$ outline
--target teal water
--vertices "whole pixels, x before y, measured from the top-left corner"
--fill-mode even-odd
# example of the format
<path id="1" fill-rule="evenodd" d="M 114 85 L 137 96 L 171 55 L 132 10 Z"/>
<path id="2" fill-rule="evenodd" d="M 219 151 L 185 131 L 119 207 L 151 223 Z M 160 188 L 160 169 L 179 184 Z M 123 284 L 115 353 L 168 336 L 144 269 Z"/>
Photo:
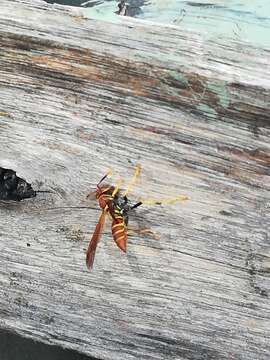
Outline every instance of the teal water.
<path id="1" fill-rule="evenodd" d="M 211 39 L 221 36 L 237 39 L 242 42 L 248 42 L 258 46 L 270 48 L 270 0 L 215 0 L 211 1 L 199 0 L 188 1 L 178 0 L 157 0 L 141 1 L 139 6 L 136 7 L 136 0 L 130 3 L 130 14 L 137 18 L 160 23 L 175 25 L 185 29 L 194 30 L 203 34 L 206 38 Z M 115 14 L 117 7 L 117 1 L 111 0 L 98 2 L 95 6 L 83 10 L 86 16 L 105 20 L 115 22 L 119 21 L 119 16 Z"/>

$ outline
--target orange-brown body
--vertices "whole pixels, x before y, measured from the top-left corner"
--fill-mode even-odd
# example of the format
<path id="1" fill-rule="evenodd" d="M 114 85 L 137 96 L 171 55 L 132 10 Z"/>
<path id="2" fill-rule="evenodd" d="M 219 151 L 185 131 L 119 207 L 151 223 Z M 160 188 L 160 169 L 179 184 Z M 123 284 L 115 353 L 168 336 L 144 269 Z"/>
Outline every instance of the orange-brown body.
<path id="1" fill-rule="evenodd" d="M 127 213 L 129 209 L 128 201 L 126 197 L 122 198 L 118 190 L 116 190 L 114 186 L 100 186 L 98 183 L 95 195 L 99 203 L 100 208 L 102 209 L 102 213 L 97 224 L 93 235 L 88 247 L 86 259 L 86 263 L 88 268 L 92 268 L 93 265 L 96 248 L 102 232 L 105 221 L 106 215 L 110 217 L 112 224 L 112 235 L 114 240 L 117 245 L 122 251 L 126 252 L 127 234 L 127 224 L 128 218 Z"/>
<path id="2" fill-rule="evenodd" d="M 113 238 L 118 247 L 126 253 L 127 239 L 128 211 L 134 209 L 143 204 L 154 205 L 169 204 L 173 204 L 178 201 L 187 200 L 188 196 L 178 195 L 173 198 L 161 201 L 153 200 L 142 200 L 131 206 L 127 198 L 127 195 L 139 176 L 142 167 L 138 164 L 135 168 L 134 176 L 128 184 L 124 192 L 120 193 L 119 186 L 124 181 L 119 181 L 117 186 L 107 185 L 100 185 L 103 181 L 112 171 L 108 172 L 100 181 L 97 185 L 96 191 L 94 192 L 95 196 L 99 203 L 99 205 L 102 210 L 100 217 L 88 247 L 86 259 L 87 268 L 92 268 L 96 249 L 99 240 L 105 223 L 106 216 L 108 215 L 111 221 L 112 233 Z M 149 234 L 157 238 L 156 234 L 150 229 L 133 229 L 132 231 L 138 234 Z"/>

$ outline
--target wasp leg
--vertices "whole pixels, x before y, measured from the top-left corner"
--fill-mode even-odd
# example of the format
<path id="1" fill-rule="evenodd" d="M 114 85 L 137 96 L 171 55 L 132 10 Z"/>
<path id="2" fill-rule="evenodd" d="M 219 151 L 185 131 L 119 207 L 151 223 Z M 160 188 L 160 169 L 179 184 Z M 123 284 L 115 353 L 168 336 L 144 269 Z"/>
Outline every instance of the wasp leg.
<path id="1" fill-rule="evenodd" d="M 123 193 L 122 194 L 123 197 L 127 196 L 131 189 L 135 184 L 141 172 L 141 165 L 139 164 L 135 166 L 134 174 L 127 186 L 127 187 Z"/>
<path id="2" fill-rule="evenodd" d="M 142 205 L 143 203 L 140 201 L 138 202 L 132 206 L 131 206 L 130 210 L 132 210 Z"/>
<path id="3" fill-rule="evenodd" d="M 159 240 L 160 238 L 159 234 L 150 229 L 151 228 L 138 229 L 130 227 L 127 230 L 127 234 L 132 236 L 133 235 L 146 235 L 150 236 L 156 240 Z"/>
<path id="4" fill-rule="evenodd" d="M 178 202 L 178 201 L 182 201 L 190 199 L 188 198 L 190 197 L 183 195 L 179 195 L 173 198 L 170 198 L 158 200 L 154 199 L 143 199 L 137 204 L 150 205 L 163 205 L 174 204 Z"/>
<path id="5" fill-rule="evenodd" d="M 119 179 L 116 184 L 116 185 L 112 194 L 113 199 L 118 192 L 120 187 L 124 182 L 124 181 L 123 179 Z"/>

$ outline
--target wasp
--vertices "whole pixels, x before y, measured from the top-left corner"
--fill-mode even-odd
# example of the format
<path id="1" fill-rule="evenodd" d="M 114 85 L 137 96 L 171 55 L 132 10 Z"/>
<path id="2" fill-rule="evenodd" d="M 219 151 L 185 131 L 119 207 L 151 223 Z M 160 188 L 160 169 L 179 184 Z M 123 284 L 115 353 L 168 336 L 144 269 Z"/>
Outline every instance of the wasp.
<path id="1" fill-rule="evenodd" d="M 102 233 L 107 215 L 111 221 L 111 230 L 113 239 L 118 247 L 124 252 L 126 253 L 128 228 L 129 212 L 143 204 L 158 204 L 173 203 L 180 200 L 184 200 L 189 199 L 185 196 L 181 195 L 172 199 L 161 201 L 151 200 L 139 201 L 132 205 L 127 196 L 131 188 L 136 182 L 141 170 L 141 166 L 137 164 L 134 174 L 125 191 L 121 192 L 120 190 L 120 186 L 123 182 L 121 179 L 116 186 L 110 185 L 101 185 L 102 183 L 112 172 L 109 172 L 100 180 L 96 187 L 96 191 L 87 195 L 88 197 L 94 194 L 102 211 L 89 244 L 86 256 L 86 265 L 90 270 L 93 266 L 94 259 L 97 246 Z M 129 231 L 139 234 L 149 234 L 156 237 L 155 233 L 150 229 L 131 229 L 130 227 Z"/>

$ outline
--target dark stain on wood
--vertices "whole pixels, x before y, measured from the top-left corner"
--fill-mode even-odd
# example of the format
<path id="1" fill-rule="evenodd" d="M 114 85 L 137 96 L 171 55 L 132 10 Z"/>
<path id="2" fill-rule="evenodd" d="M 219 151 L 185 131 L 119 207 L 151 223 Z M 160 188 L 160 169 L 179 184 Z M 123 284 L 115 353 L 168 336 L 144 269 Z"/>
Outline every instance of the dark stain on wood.
<path id="1" fill-rule="evenodd" d="M 180 357 L 181 359 L 190 360 L 198 359 L 199 360 L 214 360 L 218 359 L 225 360 L 225 358 L 222 354 L 212 350 L 204 345 L 197 343 L 197 344 L 187 340 L 185 342 L 181 339 L 174 339 L 167 337 L 163 334 L 159 334 L 153 330 L 151 335 L 147 334 L 136 334 L 143 338 L 152 340 L 155 347 L 155 351 L 157 355 L 160 353 L 164 353 L 167 358 L 171 358 Z"/>
<path id="2" fill-rule="evenodd" d="M 81 90 L 85 87 L 88 80 L 96 85 L 101 85 L 113 90 L 116 85 L 119 92 L 125 95 L 127 91 L 136 96 L 157 100 L 163 103 L 169 103 L 171 107 L 181 108 L 185 111 L 191 110 L 195 113 L 203 113 L 196 107 L 201 104 L 206 104 L 218 115 L 224 116 L 226 112 L 233 116 L 237 114 L 239 120 L 248 122 L 256 120 L 258 126 L 269 124 L 270 113 L 253 105 L 239 102 L 230 95 L 230 87 L 245 90 L 245 86 L 238 84 L 230 84 L 226 89 L 230 98 L 230 104 L 227 109 L 221 106 L 220 100 L 221 94 L 219 95 L 208 86 L 209 79 L 196 73 L 182 73 L 186 81 L 180 81 L 166 71 L 156 69 L 150 64 L 134 63 L 111 56 L 104 57 L 91 51 L 78 48 L 67 48 L 58 43 L 42 39 L 38 40 L 20 35 L 8 34 L 0 40 L 1 47 L 9 51 L 9 66 L 16 71 L 24 72 L 33 78 L 42 78 L 54 87 L 70 88 L 70 84 L 77 84 Z M 22 55 L 18 56 L 17 43 Z M 31 43 L 31 52 L 29 46 L 24 45 Z M 16 57 L 11 55 L 16 52 Z"/>
<path id="3" fill-rule="evenodd" d="M 5 200 L 20 201 L 24 199 L 31 198 L 36 196 L 36 191 L 34 191 L 31 185 L 23 179 L 17 176 L 15 171 L 11 170 L 12 169 L 7 169 L 0 167 L 0 200 Z"/>

